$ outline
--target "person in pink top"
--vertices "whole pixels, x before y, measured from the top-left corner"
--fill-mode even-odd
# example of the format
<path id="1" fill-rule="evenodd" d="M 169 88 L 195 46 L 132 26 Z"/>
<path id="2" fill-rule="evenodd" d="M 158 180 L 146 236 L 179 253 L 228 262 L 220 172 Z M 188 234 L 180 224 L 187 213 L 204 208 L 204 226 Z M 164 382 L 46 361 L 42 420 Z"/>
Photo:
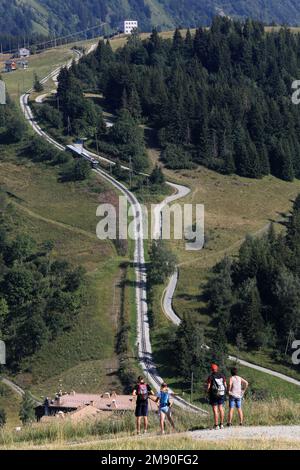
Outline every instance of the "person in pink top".
<path id="1" fill-rule="evenodd" d="M 227 426 L 232 426 L 232 421 L 233 417 L 234 409 L 237 408 L 240 422 L 240 425 L 243 425 L 243 417 L 244 419 L 242 408 L 242 401 L 244 394 L 247 389 L 249 384 L 246 380 L 239 376 L 237 368 L 231 368 L 231 376 L 229 382 L 228 390 L 229 396 L 229 407 L 228 422 Z"/>

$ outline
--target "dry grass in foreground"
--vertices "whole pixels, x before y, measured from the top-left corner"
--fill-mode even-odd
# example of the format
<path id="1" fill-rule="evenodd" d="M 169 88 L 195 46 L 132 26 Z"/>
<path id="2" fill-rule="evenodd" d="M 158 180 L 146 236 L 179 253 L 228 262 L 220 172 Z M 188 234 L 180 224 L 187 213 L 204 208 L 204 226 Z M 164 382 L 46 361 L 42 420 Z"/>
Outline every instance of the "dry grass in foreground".
<path id="1" fill-rule="evenodd" d="M 254 402 L 245 409 L 247 426 L 243 430 L 249 429 L 249 439 L 237 433 L 236 440 L 230 434 L 227 439 L 218 439 L 221 435 L 216 432 L 216 440 L 211 436 L 200 433 L 195 439 L 188 431 L 209 429 L 212 422 L 211 417 L 206 417 L 185 413 L 181 410 L 176 410 L 175 417 L 178 434 L 168 434 L 162 437 L 158 434 L 159 430 L 158 421 L 156 415 L 150 416 L 150 435 L 137 437 L 135 433 L 135 425 L 133 413 L 127 413 L 123 415 L 112 415 L 109 419 L 77 424 L 66 421 L 49 424 L 39 424 L 25 427 L 18 433 L 8 429 L 0 432 L 0 450 L 17 449 L 71 449 L 120 450 L 140 449 L 159 450 L 244 449 L 300 449 L 300 442 L 289 442 L 284 436 L 284 425 L 294 425 L 300 423 L 300 405 L 295 405 L 287 400 L 272 400 L 268 402 Z M 251 432 L 252 426 L 269 426 L 271 431 L 273 425 L 282 425 L 283 435 L 278 439 L 276 434 L 270 432 L 270 438 L 258 439 L 257 433 Z M 289 428 L 289 435 L 291 435 L 291 428 Z"/>

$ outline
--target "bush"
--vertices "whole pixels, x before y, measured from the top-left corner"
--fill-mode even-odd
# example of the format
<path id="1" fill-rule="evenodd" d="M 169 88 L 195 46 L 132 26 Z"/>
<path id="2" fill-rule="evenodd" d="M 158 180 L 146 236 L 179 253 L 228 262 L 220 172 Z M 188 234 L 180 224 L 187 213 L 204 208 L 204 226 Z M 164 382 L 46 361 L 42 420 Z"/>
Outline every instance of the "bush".
<path id="1" fill-rule="evenodd" d="M 4 409 L 0 408 L 0 428 L 4 427 L 4 426 L 6 423 L 6 414 Z"/>
<path id="2" fill-rule="evenodd" d="M 165 164 L 167 168 L 174 169 L 190 169 L 194 166 L 189 155 L 183 148 L 173 144 L 168 144 L 166 148 L 162 151 L 161 158 Z"/>
<path id="3" fill-rule="evenodd" d="M 48 104 L 46 103 L 44 104 L 36 107 L 36 111 L 38 118 L 49 123 L 52 127 L 60 129 L 63 127 L 63 121 L 61 113 L 55 108 Z"/>
<path id="4" fill-rule="evenodd" d="M 77 160 L 74 160 L 65 166 L 61 174 L 60 178 L 62 182 L 75 181 L 82 181 L 86 179 L 90 176 L 91 172 L 91 168 L 90 163 L 85 160 L 81 159 Z"/>
<path id="5" fill-rule="evenodd" d="M 51 145 L 39 137 L 33 137 L 28 144 L 25 149 L 25 154 L 35 162 L 51 162 L 54 164 L 62 163 L 61 162 L 66 160 L 65 153 L 55 148 Z"/>

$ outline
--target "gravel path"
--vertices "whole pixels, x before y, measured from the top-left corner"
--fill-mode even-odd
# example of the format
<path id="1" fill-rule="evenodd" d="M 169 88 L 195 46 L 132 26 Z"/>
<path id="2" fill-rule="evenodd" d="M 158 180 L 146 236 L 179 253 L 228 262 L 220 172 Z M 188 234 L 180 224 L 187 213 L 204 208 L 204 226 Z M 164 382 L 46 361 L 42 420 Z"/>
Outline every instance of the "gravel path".
<path id="1" fill-rule="evenodd" d="M 252 440 L 268 440 L 272 439 L 277 440 L 283 440 L 296 442 L 300 442 L 300 426 L 256 426 L 254 427 L 237 427 L 225 428 L 222 430 L 208 430 L 194 431 L 189 434 L 193 439 L 207 441 Z"/>

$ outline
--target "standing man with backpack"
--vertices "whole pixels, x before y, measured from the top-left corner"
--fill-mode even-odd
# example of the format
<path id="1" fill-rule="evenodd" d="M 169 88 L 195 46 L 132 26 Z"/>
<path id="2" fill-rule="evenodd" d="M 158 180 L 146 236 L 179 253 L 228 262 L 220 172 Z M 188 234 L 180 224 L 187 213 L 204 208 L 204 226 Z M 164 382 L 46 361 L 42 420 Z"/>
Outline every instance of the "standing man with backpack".
<path id="1" fill-rule="evenodd" d="M 226 395 L 227 385 L 225 376 L 219 372 L 219 367 L 215 364 L 211 364 L 211 373 L 207 380 L 207 392 L 209 396 L 209 402 L 212 407 L 214 416 L 214 429 L 223 429 L 224 425 L 224 406 Z M 220 425 L 219 422 L 219 414 L 220 416 Z"/>
<path id="2" fill-rule="evenodd" d="M 148 400 L 149 396 L 154 394 L 150 386 L 146 384 L 143 377 L 139 375 L 138 381 L 133 391 L 133 396 L 136 397 L 136 407 L 135 412 L 136 420 L 137 434 L 140 434 L 141 430 L 141 419 L 143 416 L 144 424 L 144 433 L 147 434 L 148 424 Z"/>

